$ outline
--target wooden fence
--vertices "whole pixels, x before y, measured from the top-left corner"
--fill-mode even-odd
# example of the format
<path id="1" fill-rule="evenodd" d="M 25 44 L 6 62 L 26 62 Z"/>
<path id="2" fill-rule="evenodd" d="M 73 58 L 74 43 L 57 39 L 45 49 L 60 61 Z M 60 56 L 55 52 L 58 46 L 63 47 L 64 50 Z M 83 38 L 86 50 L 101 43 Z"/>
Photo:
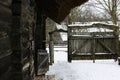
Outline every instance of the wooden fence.
<path id="1" fill-rule="evenodd" d="M 95 63 L 95 59 L 117 59 L 117 57 L 119 54 L 119 42 L 118 38 L 119 32 L 119 27 L 114 25 L 101 24 L 97 23 L 97 24 L 82 26 L 68 26 L 68 61 L 71 62 L 71 60 L 93 60 Z"/>

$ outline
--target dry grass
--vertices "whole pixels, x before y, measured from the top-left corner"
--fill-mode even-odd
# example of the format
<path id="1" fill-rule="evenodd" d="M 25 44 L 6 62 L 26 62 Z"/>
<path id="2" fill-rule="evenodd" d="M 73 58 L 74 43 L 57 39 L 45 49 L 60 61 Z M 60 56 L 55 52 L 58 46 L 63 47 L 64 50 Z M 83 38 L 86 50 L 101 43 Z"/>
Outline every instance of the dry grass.
<path id="1" fill-rule="evenodd" d="M 55 75 L 43 75 L 39 76 L 37 76 L 36 75 L 35 80 L 55 80 Z"/>

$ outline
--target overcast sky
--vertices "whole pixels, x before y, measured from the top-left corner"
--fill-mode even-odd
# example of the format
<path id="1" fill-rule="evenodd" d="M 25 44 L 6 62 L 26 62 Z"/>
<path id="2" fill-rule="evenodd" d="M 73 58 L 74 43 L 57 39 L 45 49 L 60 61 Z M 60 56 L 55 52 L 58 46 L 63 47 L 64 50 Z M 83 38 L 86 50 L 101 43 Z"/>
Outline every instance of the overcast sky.
<path id="1" fill-rule="evenodd" d="M 101 16 L 106 15 L 105 11 L 99 8 L 96 8 L 92 5 L 95 5 L 96 1 L 94 0 L 90 0 L 83 5 L 87 5 L 91 6 L 87 8 L 91 8 L 90 9 L 93 13 L 99 15 L 97 16 Z M 97 4 L 97 7 L 103 7 L 101 5 Z M 120 19 L 120 14 L 119 16 L 119 21 Z M 101 0 L 101 1 L 102 1 L 103 0 Z M 107 1 L 108 0 L 106 0 L 106 1 Z M 119 6 L 119 8 L 120 8 L 120 7 Z M 120 9 L 119 10 L 120 12 Z"/>

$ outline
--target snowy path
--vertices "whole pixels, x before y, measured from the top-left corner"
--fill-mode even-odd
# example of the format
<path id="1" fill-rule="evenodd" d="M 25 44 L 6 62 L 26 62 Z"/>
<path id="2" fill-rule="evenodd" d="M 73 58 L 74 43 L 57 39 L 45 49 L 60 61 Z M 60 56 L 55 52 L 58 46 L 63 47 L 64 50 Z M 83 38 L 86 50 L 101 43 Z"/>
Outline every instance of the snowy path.
<path id="1" fill-rule="evenodd" d="M 93 61 L 88 60 L 84 61 L 86 60 L 72 61 L 72 63 L 68 63 L 67 60 L 67 54 L 66 50 L 58 51 L 59 50 L 55 51 L 55 62 L 51 67 L 50 65 L 50 70 L 46 73 L 52 75 L 54 74 L 56 78 L 56 80 L 119 80 L 120 78 L 119 73 L 120 75 L 120 66 L 116 63 L 118 62 L 114 62 L 114 60 L 97 60 L 96 63 L 91 62 Z"/>

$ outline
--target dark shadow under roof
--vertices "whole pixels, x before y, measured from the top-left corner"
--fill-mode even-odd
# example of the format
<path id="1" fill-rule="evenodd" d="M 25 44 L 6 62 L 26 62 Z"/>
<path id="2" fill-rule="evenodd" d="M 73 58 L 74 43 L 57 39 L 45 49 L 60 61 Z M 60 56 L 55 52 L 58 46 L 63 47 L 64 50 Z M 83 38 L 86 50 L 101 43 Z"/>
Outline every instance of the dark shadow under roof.
<path id="1" fill-rule="evenodd" d="M 37 0 L 38 8 L 39 10 L 39 8 L 42 9 L 46 16 L 47 16 L 53 20 L 54 21 L 58 23 L 59 23 L 64 20 L 66 16 L 70 13 L 70 10 L 77 6 L 79 6 L 89 0 Z"/>

